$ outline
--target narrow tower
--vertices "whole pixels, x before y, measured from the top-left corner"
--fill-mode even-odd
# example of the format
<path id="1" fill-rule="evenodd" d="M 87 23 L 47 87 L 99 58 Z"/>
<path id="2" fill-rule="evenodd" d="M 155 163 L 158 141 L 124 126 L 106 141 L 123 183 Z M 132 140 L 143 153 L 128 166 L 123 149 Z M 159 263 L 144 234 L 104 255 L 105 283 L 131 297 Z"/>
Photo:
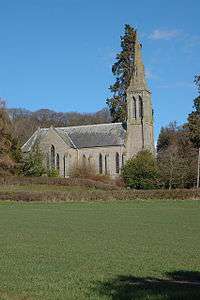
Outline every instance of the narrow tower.
<path id="1" fill-rule="evenodd" d="M 127 139 L 126 143 L 127 153 L 127 158 L 130 158 L 136 154 L 140 151 L 145 149 L 149 149 L 150 151 L 154 152 L 154 143 L 153 122 L 153 118 L 151 97 L 151 93 L 147 85 L 145 78 L 144 66 L 142 61 L 141 52 L 142 47 L 136 38 L 135 48 L 135 52 L 134 69 L 133 73 L 127 93 L 127 108 L 128 112 L 127 125 Z"/>

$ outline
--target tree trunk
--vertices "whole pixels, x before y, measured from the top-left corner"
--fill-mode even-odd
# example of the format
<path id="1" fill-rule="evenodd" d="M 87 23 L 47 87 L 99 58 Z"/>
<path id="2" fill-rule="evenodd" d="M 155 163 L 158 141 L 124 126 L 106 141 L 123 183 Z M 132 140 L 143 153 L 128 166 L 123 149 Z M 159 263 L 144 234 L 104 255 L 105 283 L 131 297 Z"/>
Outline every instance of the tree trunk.
<path id="1" fill-rule="evenodd" d="M 197 176 L 197 190 L 199 188 L 200 174 L 200 149 L 199 147 L 198 156 L 198 163 Z"/>

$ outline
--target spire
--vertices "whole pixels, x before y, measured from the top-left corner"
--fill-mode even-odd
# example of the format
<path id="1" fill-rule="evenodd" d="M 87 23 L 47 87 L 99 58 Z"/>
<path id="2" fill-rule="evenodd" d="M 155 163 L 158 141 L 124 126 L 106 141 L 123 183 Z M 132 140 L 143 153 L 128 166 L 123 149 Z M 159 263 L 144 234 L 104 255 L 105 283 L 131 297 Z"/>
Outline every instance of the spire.
<path id="1" fill-rule="evenodd" d="M 134 53 L 135 51 L 134 60 L 134 68 L 132 78 L 130 84 L 130 89 L 133 90 L 149 90 L 145 79 L 145 75 L 144 66 L 142 60 L 141 50 L 142 46 L 139 42 L 137 38 L 137 32 L 136 34 L 135 48 Z"/>

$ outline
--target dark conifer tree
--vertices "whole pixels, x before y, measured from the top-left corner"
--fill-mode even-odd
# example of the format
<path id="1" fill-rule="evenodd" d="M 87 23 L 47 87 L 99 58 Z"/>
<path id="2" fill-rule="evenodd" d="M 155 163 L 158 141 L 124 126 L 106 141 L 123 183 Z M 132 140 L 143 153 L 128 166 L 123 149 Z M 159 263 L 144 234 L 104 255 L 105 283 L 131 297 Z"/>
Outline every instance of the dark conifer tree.
<path id="1" fill-rule="evenodd" d="M 112 97 L 107 99 L 107 103 L 110 110 L 111 116 L 113 122 L 125 122 L 127 118 L 126 99 L 126 91 L 130 84 L 131 77 L 134 70 L 134 53 L 136 38 L 136 30 L 131 26 L 126 24 L 125 27 L 124 34 L 121 38 L 121 48 L 122 48 L 121 52 L 117 54 L 116 59 L 117 61 L 113 64 L 112 68 L 112 72 L 116 79 L 115 83 L 109 87 L 112 94 Z"/>

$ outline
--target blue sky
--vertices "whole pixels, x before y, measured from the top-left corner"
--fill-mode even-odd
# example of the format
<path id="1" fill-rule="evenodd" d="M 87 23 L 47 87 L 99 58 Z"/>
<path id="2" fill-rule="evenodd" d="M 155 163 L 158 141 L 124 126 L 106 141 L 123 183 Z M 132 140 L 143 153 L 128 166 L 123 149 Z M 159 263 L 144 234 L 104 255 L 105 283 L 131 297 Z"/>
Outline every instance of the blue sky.
<path id="1" fill-rule="evenodd" d="M 111 67 L 117 53 L 120 49 L 120 36 L 123 32 L 124 23 L 128 23 L 137 28 L 143 47 L 143 58 L 149 85 L 152 91 L 152 96 L 155 115 L 155 132 L 157 137 L 160 127 L 176 119 L 180 123 L 184 122 L 192 107 L 192 101 L 197 93 L 193 83 L 194 74 L 200 74 L 200 0 L 139 0 L 48 0 L 0 0 L 0 97 L 6 99 L 8 107 L 21 107 L 33 110 L 41 108 L 47 108 L 59 111 L 70 111 L 93 112 L 105 106 L 105 100 L 109 93 L 108 88 L 114 79 L 111 72 Z"/>

